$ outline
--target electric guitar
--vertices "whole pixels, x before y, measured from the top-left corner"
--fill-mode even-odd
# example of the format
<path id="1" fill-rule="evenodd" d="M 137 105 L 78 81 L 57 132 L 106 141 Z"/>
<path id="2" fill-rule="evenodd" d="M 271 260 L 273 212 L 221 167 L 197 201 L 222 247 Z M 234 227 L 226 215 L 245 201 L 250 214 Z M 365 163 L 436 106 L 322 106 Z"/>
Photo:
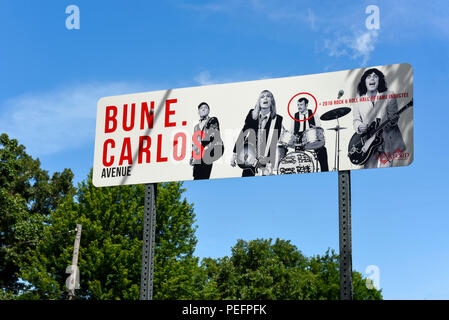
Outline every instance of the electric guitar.
<path id="1" fill-rule="evenodd" d="M 260 157 L 264 159 L 257 159 L 256 150 L 255 145 L 251 142 L 245 141 L 243 148 L 237 148 L 237 156 L 236 161 L 239 167 L 243 169 L 249 169 L 256 175 L 272 175 L 273 171 L 271 163 L 267 163 L 265 166 L 263 163 L 266 157 Z"/>
<path id="2" fill-rule="evenodd" d="M 377 119 L 370 124 L 366 133 L 361 134 L 355 133 L 352 137 L 349 143 L 348 148 L 348 156 L 351 162 L 356 165 L 364 165 L 368 160 L 376 148 L 383 143 L 382 131 L 385 126 L 389 124 L 390 120 L 387 120 L 380 124 L 379 125 L 380 119 Z M 413 99 L 410 102 L 393 115 L 398 116 L 408 108 L 413 106 Z"/>

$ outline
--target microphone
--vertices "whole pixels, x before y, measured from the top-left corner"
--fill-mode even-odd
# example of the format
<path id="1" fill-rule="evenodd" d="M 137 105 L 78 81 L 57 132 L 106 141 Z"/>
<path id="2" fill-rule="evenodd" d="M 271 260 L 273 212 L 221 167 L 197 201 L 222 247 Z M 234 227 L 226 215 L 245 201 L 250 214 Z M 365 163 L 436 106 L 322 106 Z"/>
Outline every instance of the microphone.
<path id="1" fill-rule="evenodd" d="M 344 91 L 343 90 L 339 90 L 337 99 L 339 99 L 344 95 Z"/>

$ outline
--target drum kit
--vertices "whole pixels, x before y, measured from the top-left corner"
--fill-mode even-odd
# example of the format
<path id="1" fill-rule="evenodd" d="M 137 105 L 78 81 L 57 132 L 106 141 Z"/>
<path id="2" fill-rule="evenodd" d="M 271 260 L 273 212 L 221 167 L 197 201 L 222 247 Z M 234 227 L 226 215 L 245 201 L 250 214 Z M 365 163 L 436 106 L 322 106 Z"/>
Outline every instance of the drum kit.
<path id="1" fill-rule="evenodd" d="M 319 172 L 320 168 L 315 150 L 325 145 L 324 134 L 324 130 L 319 127 L 313 127 L 303 132 L 302 138 L 287 130 L 282 131 L 278 144 L 286 148 L 293 148 L 295 151 L 288 153 L 285 157 L 281 159 L 278 168 L 278 174 L 308 173 L 313 172 Z"/>
<path id="2" fill-rule="evenodd" d="M 289 152 L 285 157 L 281 159 L 278 168 L 278 174 L 308 173 L 321 171 L 316 150 L 324 146 L 325 144 L 324 129 L 320 127 L 312 127 L 312 128 L 305 130 L 301 138 L 289 131 L 285 130 L 282 132 L 278 142 L 280 146 L 287 148 L 292 148 L 296 151 Z M 319 118 L 324 121 L 337 120 L 336 126 L 326 130 L 333 130 L 336 132 L 335 153 L 334 166 L 333 171 L 338 171 L 339 167 L 339 155 L 340 131 L 347 128 L 339 126 L 339 119 L 349 113 L 351 109 L 347 107 L 341 107 L 328 111 Z"/>

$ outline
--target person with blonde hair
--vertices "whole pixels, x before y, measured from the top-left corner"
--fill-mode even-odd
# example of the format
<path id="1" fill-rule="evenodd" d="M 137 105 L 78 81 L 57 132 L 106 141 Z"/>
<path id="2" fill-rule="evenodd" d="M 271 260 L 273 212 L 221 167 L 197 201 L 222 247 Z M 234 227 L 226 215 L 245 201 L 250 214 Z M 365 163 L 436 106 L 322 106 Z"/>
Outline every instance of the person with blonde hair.
<path id="1" fill-rule="evenodd" d="M 273 94 L 268 90 L 263 90 L 259 95 L 256 105 L 249 111 L 245 119 L 244 125 L 234 146 L 231 164 L 233 166 L 239 165 L 243 170 L 241 177 L 259 175 L 271 175 L 277 168 L 278 161 L 277 158 L 277 145 L 282 127 L 282 117 L 276 113 L 276 104 Z"/>

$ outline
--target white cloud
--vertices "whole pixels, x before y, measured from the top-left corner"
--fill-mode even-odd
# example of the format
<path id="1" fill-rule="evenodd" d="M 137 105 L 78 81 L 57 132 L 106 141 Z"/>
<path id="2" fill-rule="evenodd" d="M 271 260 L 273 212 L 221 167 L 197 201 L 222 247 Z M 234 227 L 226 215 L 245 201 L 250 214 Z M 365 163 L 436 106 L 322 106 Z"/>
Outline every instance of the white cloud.
<path id="1" fill-rule="evenodd" d="M 347 54 L 347 50 L 343 47 L 341 40 L 341 39 L 338 38 L 334 40 L 325 39 L 324 42 L 324 48 L 328 51 L 328 55 L 332 57 L 339 57 Z"/>
<path id="2" fill-rule="evenodd" d="M 361 66 L 366 66 L 368 61 L 375 49 L 377 43 L 378 37 L 378 32 L 374 30 L 367 30 L 363 31 L 353 32 L 353 36 L 335 36 L 334 40 L 326 39 L 325 38 L 323 47 L 327 52 L 329 56 L 334 57 L 348 56 L 353 59 L 357 59 L 361 58 Z"/>
<path id="3" fill-rule="evenodd" d="M 7 133 L 10 137 L 16 139 L 27 148 L 27 152 L 35 156 L 39 156 L 51 154 L 66 150 L 72 150 L 79 146 L 95 141 L 95 125 L 97 102 L 100 97 L 136 92 L 149 90 L 140 84 L 118 83 L 108 83 L 104 84 L 92 83 L 40 93 L 27 93 L 0 103 L 0 131 Z"/>
<path id="4" fill-rule="evenodd" d="M 375 46 L 377 41 L 378 35 L 377 31 L 374 30 L 370 31 L 366 31 L 358 35 L 356 35 L 354 41 L 349 42 L 348 45 L 353 51 L 353 58 L 362 57 L 363 61 L 362 62 L 362 66 L 366 66 L 371 54 L 375 50 Z"/>
<path id="5" fill-rule="evenodd" d="M 194 76 L 193 81 L 197 83 L 198 85 L 202 86 L 218 84 L 235 83 L 235 82 L 252 81 L 273 78 L 273 75 L 265 74 L 258 74 L 245 72 L 240 70 L 236 72 L 229 71 L 226 75 L 215 76 L 211 76 L 211 73 L 207 70 L 205 70 Z"/>
<path id="6" fill-rule="evenodd" d="M 214 84 L 217 82 L 213 80 L 212 81 L 210 74 L 208 70 L 200 72 L 197 76 L 194 77 L 194 81 L 198 83 L 198 84 L 202 86 L 205 85 L 209 85 Z"/>

